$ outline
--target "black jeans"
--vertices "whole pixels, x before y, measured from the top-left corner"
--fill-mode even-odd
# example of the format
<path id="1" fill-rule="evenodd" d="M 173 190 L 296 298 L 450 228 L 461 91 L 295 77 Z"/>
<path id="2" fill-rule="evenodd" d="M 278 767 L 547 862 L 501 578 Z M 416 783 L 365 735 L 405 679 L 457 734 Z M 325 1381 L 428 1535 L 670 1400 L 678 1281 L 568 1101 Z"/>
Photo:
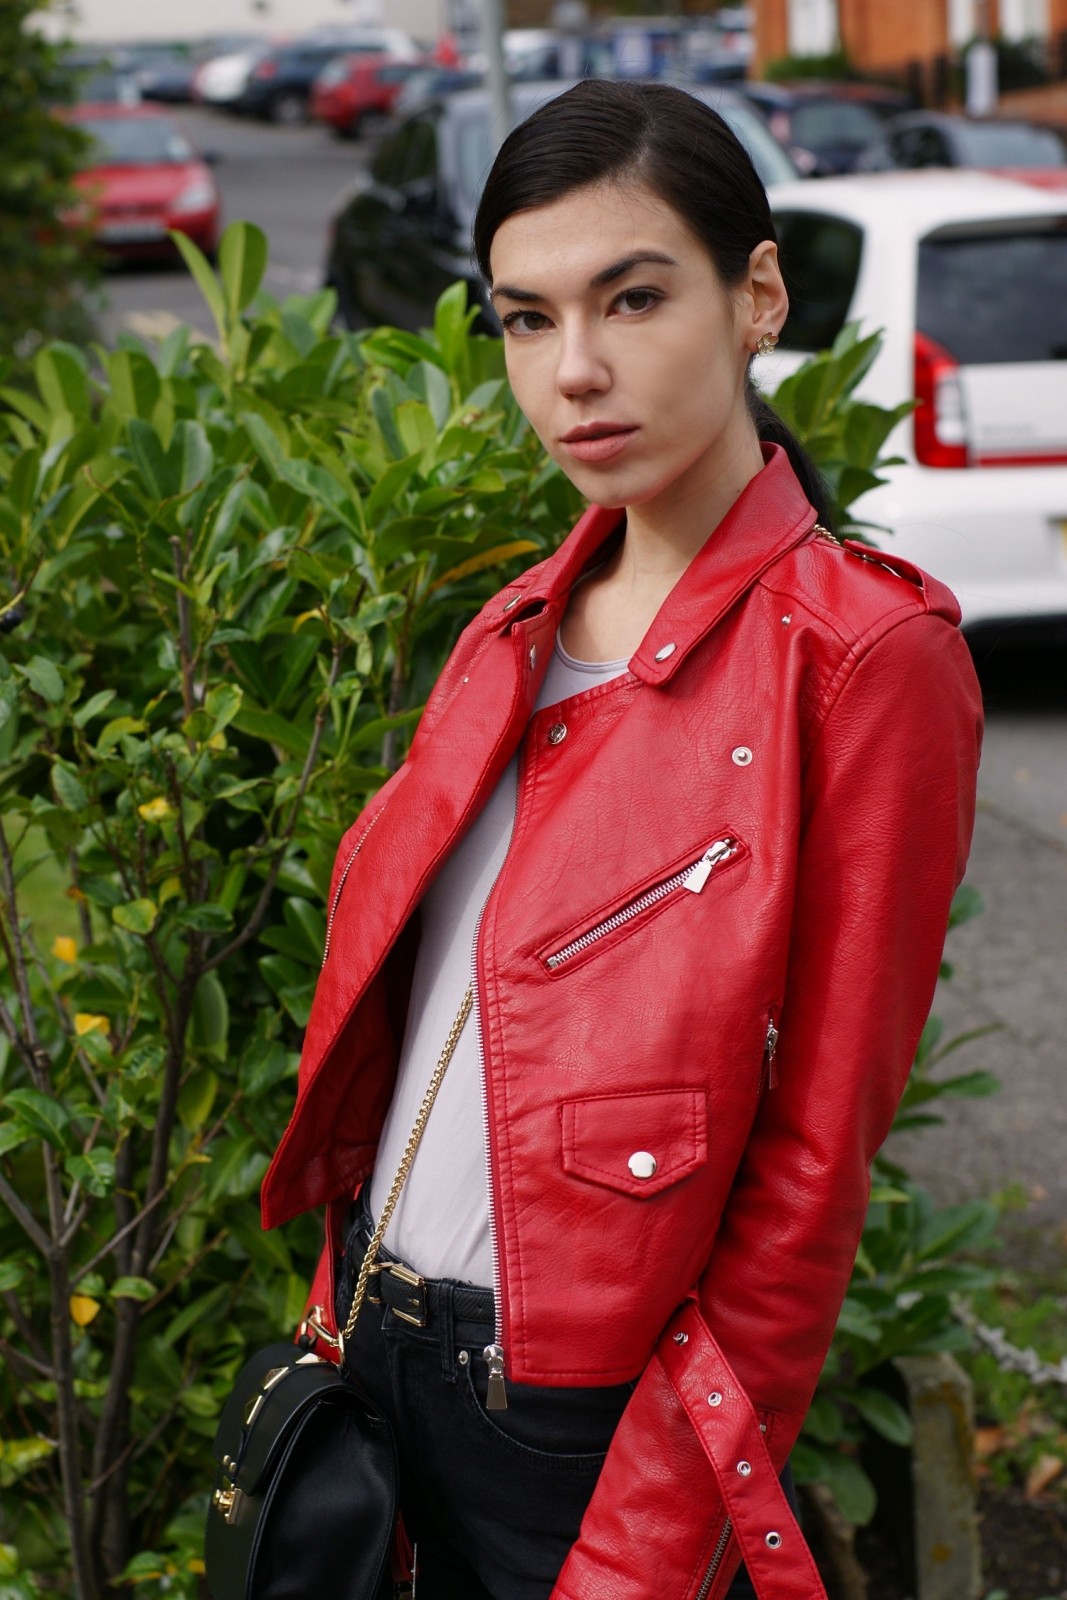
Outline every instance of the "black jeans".
<path id="1" fill-rule="evenodd" d="M 507 1381 L 507 1409 L 487 1410 L 489 1368 L 482 1352 L 495 1340 L 492 1291 L 443 1280 L 414 1293 L 426 1326 L 417 1327 L 397 1316 L 396 1309 L 413 1309 L 406 1285 L 382 1275 L 380 1304 L 366 1301 L 348 1348 L 349 1365 L 393 1425 L 399 1451 L 401 1507 L 408 1532 L 417 1547 L 417 1600 L 547 1600 L 579 1528 L 613 1434 L 634 1385 L 575 1388 L 533 1387 Z M 336 1311 L 343 1327 L 368 1234 L 358 1211 L 338 1276 Z M 743 1568 L 729 1591 L 731 1600 L 754 1595 Z"/>

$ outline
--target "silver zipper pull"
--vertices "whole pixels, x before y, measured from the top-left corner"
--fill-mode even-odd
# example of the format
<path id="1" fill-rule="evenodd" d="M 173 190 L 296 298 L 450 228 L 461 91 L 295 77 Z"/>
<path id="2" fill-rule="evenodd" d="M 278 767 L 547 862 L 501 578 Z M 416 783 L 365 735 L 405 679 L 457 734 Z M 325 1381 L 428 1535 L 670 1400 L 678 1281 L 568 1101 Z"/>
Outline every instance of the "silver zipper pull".
<path id="1" fill-rule="evenodd" d="M 486 1407 L 489 1410 L 507 1410 L 507 1399 L 504 1375 L 504 1349 L 498 1344 L 492 1344 L 485 1347 L 483 1357 L 488 1365 L 489 1371 Z"/>
<path id="2" fill-rule="evenodd" d="M 765 1055 L 767 1075 L 767 1088 L 772 1090 L 775 1086 L 777 1081 L 774 1063 L 779 1037 L 779 1030 L 776 1026 L 772 1016 L 768 1020 L 765 1047 Z"/>
<path id="3" fill-rule="evenodd" d="M 700 861 L 695 864 L 683 881 L 683 887 L 694 893 L 700 893 L 705 885 L 713 869 L 718 862 L 731 854 L 736 847 L 736 842 L 731 839 L 723 839 L 714 842 L 705 852 Z"/>

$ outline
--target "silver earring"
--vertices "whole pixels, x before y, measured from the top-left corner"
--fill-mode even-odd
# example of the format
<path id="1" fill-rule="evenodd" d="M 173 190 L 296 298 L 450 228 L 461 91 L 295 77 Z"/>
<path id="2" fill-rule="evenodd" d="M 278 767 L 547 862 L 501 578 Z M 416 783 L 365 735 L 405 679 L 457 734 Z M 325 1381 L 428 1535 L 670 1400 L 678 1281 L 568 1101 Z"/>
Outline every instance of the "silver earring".
<path id="1" fill-rule="evenodd" d="M 772 352 L 779 341 L 779 337 L 777 333 L 771 332 L 762 334 L 757 342 L 756 353 L 760 355 L 766 355 Z"/>

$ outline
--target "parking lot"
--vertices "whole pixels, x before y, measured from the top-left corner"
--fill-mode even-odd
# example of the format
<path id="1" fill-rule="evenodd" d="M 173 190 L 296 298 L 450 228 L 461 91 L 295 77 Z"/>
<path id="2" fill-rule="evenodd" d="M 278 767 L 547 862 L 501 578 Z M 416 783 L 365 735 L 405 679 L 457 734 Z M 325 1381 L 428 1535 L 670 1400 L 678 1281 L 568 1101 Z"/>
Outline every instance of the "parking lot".
<path id="1" fill-rule="evenodd" d="M 979 663 L 990 706 L 978 825 L 969 879 L 987 897 L 986 913 L 953 935 L 949 951 L 958 973 L 937 1000 L 949 1034 L 990 1024 L 998 1029 L 950 1057 L 952 1070 L 991 1069 L 1005 1085 L 997 1099 L 958 1103 L 948 1127 L 914 1136 L 896 1154 L 943 1199 L 991 1193 L 1016 1185 L 1029 1206 L 1021 1218 L 1020 1246 L 1040 1252 L 1056 1242 L 1067 1249 L 1067 1050 L 1063 996 L 1067 941 L 1067 649 L 1034 649 L 1015 654 L 983 646 Z M 218 175 L 227 219 L 250 218 L 266 231 L 272 248 L 266 287 L 277 296 L 316 289 L 321 284 L 328 217 L 366 155 L 365 143 L 336 140 L 319 127 L 279 128 L 195 109 L 181 117 L 199 148 L 219 153 Z M 179 266 L 125 269 L 107 277 L 101 327 L 110 341 L 124 328 L 148 337 L 163 334 L 178 320 L 206 330 L 211 325 L 195 288 Z M 910 848 L 922 849 L 923 818 L 918 815 Z"/>

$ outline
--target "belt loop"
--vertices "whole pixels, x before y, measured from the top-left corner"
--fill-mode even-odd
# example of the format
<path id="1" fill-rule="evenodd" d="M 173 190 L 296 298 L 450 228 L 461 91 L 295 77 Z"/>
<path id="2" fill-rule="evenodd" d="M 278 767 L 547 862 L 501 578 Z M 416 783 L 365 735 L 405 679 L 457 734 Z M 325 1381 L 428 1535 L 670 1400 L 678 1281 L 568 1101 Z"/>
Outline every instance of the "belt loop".
<path id="1" fill-rule="evenodd" d="M 438 1284 L 437 1295 L 437 1313 L 440 1326 L 439 1331 L 443 1376 L 446 1382 L 454 1384 L 457 1379 L 455 1355 L 455 1337 L 453 1301 L 454 1285 L 449 1280 Z"/>

